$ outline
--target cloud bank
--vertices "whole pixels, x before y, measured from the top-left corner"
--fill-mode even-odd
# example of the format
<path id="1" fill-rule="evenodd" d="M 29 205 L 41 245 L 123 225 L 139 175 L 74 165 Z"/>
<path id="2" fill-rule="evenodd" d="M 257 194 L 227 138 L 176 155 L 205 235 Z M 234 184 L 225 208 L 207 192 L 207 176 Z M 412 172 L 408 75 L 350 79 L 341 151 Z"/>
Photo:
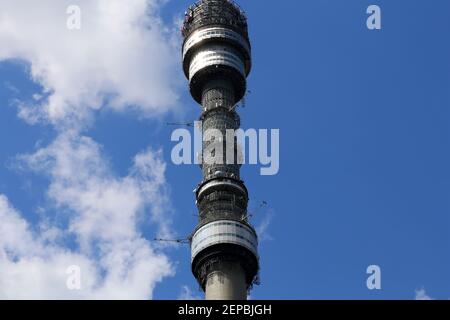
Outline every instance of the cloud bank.
<path id="1" fill-rule="evenodd" d="M 181 292 L 178 297 L 178 300 L 200 300 L 201 298 L 200 296 L 196 294 L 191 290 L 189 286 L 184 285 L 181 289 Z"/>
<path id="2" fill-rule="evenodd" d="M 4 195 L 0 195 L 0 276 L 0 298 L 47 298 L 51 299 L 106 298 L 144 299 L 151 298 L 155 284 L 173 273 L 172 265 L 166 256 L 155 251 L 150 242 L 143 237 L 137 224 L 139 215 L 148 212 L 162 234 L 167 234 L 170 227 L 160 214 L 167 211 L 169 201 L 164 176 L 165 167 L 160 153 L 148 150 L 135 156 L 133 167 L 127 176 L 119 178 L 112 175 L 101 154 L 99 145 L 87 137 L 77 138 L 70 135 L 59 136 L 53 144 L 32 154 L 22 156 L 20 160 L 26 166 L 49 177 L 51 182 L 48 191 L 48 196 L 60 212 L 67 212 L 68 222 L 66 226 L 57 226 L 44 220 L 35 231 L 12 206 Z M 73 264 L 81 268 L 81 290 L 68 290 L 66 269 Z M 67 240 L 74 243 L 68 246 Z"/>
<path id="3" fill-rule="evenodd" d="M 31 123 L 45 121 L 59 127 L 66 126 L 82 125 L 91 120 L 93 111 L 104 108 L 120 111 L 133 109 L 141 116 L 152 116 L 163 113 L 175 107 L 177 99 L 175 88 L 179 74 L 178 57 L 170 27 L 164 25 L 158 15 L 158 9 L 162 1 L 154 0 L 43 0 L 39 1 L 17 0 L 2 0 L 0 15 L 0 60 L 16 59 L 26 61 L 29 65 L 31 78 L 43 87 L 42 93 L 35 95 L 32 101 L 23 102 L 19 105 L 21 117 Z M 68 29 L 67 22 L 72 16 L 67 13 L 67 8 L 75 4 L 80 10 L 81 29 Z"/>
<path id="4" fill-rule="evenodd" d="M 18 212 L 5 195 L 0 195 L 0 299 L 152 299 L 155 285 L 174 272 L 172 263 L 165 254 L 142 235 L 142 224 L 151 223 L 161 237 L 171 236 L 169 187 L 165 179 L 165 166 L 161 151 L 149 148 L 136 155 L 126 176 L 119 176 L 112 171 L 101 145 L 85 133 L 94 122 L 96 112 L 103 109 L 119 112 L 133 112 L 139 117 L 156 117 L 172 110 L 177 106 L 178 54 L 171 26 L 166 26 L 159 17 L 159 8 L 164 1 L 152 0 L 43 0 L 39 1 L 17 0 L 0 0 L 0 61 L 17 60 L 26 62 L 31 79 L 40 85 L 43 90 L 34 94 L 32 99 L 18 101 L 18 116 L 30 124 L 47 124 L 55 129 L 56 139 L 48 145 L 16 157 L 18 168 L 45 176 L 50 185 L 45 192 L 51 208 L 42 208 L 41 217 L 38 223 L 31 223 L 22 217 L 33 214 Z M 74 265 L 81 268 L 81 290 L 69 290 L 67 286 L 67 268 Z M 77 5 L 81 11 L 81 30 L 67 29 L 67 7 Z M 52 210 L 58 211 L 58 217 L 50 217 Z"/>
<path id="5" fill-rule="evenodd" d="M 420 289 L 415 291 L 415 300 L 431 300 L 433 299 L 429 296 L 427 294 L 424 288 Z"/>

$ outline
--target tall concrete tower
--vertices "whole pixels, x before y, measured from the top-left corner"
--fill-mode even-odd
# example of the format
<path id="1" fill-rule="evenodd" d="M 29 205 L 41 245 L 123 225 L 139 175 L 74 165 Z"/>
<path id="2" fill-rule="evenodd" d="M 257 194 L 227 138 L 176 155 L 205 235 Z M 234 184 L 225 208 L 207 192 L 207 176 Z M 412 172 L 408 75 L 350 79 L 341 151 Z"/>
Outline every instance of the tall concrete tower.
<path id="1" fill-rule="evenodd" d="M 240 177 L 240 166 L 237 161 L 238 153 L 235 137 L 228 136 L 234 143 L 234 148 L 227 148 L 227 130 L 240 128 L 240 119 L 235 110 L 236 104 L 244 97 L 246 90 L 246 80 L 251 68 L 251 50 L 245 13 L 231 0 L 200 0 L 188 9 L 182 31 L 184 39 L 182 54 L 184 72 L 189 81 L 191 95 L 202 107 L 201 117 L 203 138 L 202 165 L 203 179 L 196 189 L 196 201 L 199 211 L 199 222 L 193 233 L 191 240 L 191 255 L 192 271 L 204 291 L 207 300 L 246 300 L 248 291 L 257 280 L 259 261 L 257 250 L 258 242 L 255 230 L 248 222 L 247 212 L 248 198 L 248 191 Z M 223 138 L 209 137 L 208 132 L 219 132 Z M 215 153 L 220 143 L 223 152 L 220 157 Z"/>

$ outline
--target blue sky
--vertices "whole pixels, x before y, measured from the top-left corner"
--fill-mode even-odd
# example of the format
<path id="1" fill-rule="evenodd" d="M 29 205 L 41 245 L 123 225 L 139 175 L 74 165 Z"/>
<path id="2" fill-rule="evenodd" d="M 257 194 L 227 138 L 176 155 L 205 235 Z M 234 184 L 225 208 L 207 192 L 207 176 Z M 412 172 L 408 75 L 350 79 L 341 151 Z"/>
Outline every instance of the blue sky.
<path id="1" fill-rule="evenodd" d="M 244 166 L 241 172 L 251 195 L 250 210 L 254 210 L 262 200 L 269 205 L 256 213 L 253 223 L 257 226 L 268 222 L 265 239 L 260 244 L 262 285 L 255 287 L 251 294 L 253 299 L 414 299 L 416 290 L 423 289 L 434 299 L 450 299 L 450 75 L 450 46 L 446 34 L 450 29 L 450 2 L 443 0 L 432 1 L 336 1 L 314 0 L 266 2 L 243 0 L 239 2 L 248 14 L 254 61 L 246 107 L 239 110 L 244 128 L 280 129 L 280 173 L 273 177 L 259 176 L 259 166 Z M 143 116 L 138 108 L 117 112 L 107 108 L 93 112 L 90 125 L 81 132 L 99 145 L 113 175 L 119 177 L 128 176 L 135 156 L 150 146 L 154 150 L 161 149 L 166 163 L 165 179 L 169 191 L 171 228 L 178 237 L 187 236 L 196 224 L 194 196 L 191 191 L 202 178 L 198 166 L 174 166 L 170 159 L 172 127 L 164 124 L 171 121 L 192 121 L 198 118 L 200 111 L 189 95 L 180 66 L 172 67 L 179 74 L 173 86 L 177 96 L 175 111 L 165 111 L 156 117 Z M 45 122 L 30 124 L 18 117 L 18 101 L 31 101 L 33 94 L 43 91 L 38 79 L 31 80 L 29 63 L 8 59 L 0 63 L 0 191 L 34 228 L 43 214 L 61 218 L 48 192 L 52 178 L 45 174 L 17 168 L 17 155 L 34 153 L 38 149 L 52 144 L 65 129 Z M 174 273 L 157 284 L 153 291 L 154 299 L 176 299 L 187 285 L 195 296 L 202 296 L 190 272 L 190 254 L 187 246 L 160 249 L 174 265 Z M 170 1 L 159 9 L 163 22 L 169 25 L 183 14 L 190 1 Z M 366 28 L 366 8 L 372 4 L 380 5 L 382 12 L 382 30 L 371 31 Z M 382 290 L 369 291 L 366 286 L 366 267 L 379 264 L 382 272 Z M 140 227 L 146 240 L 154 238 L 158 228 L 144 222 Z M 75 249 L 74 239 L 65 241 L 67 248 Z M 143 101 L 152 107 L 157 101 Z M 175 46 L 171 54 L 180 55 Z"/>

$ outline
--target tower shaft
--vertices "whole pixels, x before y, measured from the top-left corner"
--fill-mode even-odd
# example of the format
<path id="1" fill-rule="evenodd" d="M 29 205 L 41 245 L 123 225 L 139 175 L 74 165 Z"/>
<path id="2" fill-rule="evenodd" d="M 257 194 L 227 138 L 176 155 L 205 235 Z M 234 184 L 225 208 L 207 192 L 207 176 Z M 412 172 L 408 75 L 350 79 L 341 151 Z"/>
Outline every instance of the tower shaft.
<path id="1" fill-rule="evenodd" d="M 233 262 L 224 262 L 217 266 L 216 270 L 209 273 L 207 279 L 205 294 L 206 300 L 243 300 L 247 299 L 247 289 L 246 285 L 245 272 L 239 263 Z"/>
<path id="2" fill-rule="evenodd" d="M 244 96 L 246 89 L 246 79 L 251 67 L 251 51 L 248 36 L 246 15 L 232 0 L 201 0 L 189 8 L 186 14 L 183 30 L 184 41 L 183 48 L 183 68 L 189 81 L 191 95 L 202 107 L 201 117 L 203 138 L 202 165 L 203 178 L 196 190 L 196 201 L 199 211 L 199 222 L 193 234 L 191 242 L 192 271 L 205 293 L 206 299 L 233 300 L 244 300 L 259 272 L 259 260 L 257 250 L 258 243 L 255 230 L 247 221 L 248 192 L 240 176 L 240 165 L 238 159 L 238 150 L 234 133 L 240 126 L 240 119 L 234 107 Z"/>

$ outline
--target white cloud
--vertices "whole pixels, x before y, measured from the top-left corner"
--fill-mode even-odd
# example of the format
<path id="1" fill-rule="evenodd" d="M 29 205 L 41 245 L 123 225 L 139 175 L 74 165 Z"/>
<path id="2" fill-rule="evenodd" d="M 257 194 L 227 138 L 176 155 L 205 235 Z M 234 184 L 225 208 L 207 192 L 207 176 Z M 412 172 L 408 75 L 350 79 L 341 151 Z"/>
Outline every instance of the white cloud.
<path id="1" fill-rule="evenodd" d="M 154 152 L 150 149 L 137 155 L 134 160 L 134 164 L 128 176 L 121 178 L 116 178 L 110 169 L 107 161 L 101 153 L 101 146 L 90 138 L 69 132 L 61 135 L 48 147 L 39 149 L 36 153 L 19 157 L 20 161 L 35 171 L 44 173 L 49 177 L 51 182 L 47 195 L 60 207 L 65 207 L 80 214 L 79 219 L 69 227 L 78 234 L 86 234 L 90 236 L 102 237 L 106 240 L 126 238 L 132 230 L 138 213 L 147 205 L 151 208 L 151 219 L 160 226 L 160 236 L 169 236 L 169 218 L 166 213 L 170 210 L 170 202 L 164 174 L 165 168 L 161 152 Z M 80 239 L 84 244 L 92 239 Z"/>
<path id="2" fill-rule="evenodd" d="M 34 154 L 21 156 L 19 162 L 35 171 L 43 173 L 50 178 L 48 197 L 58 210 L 70 212 L 67 227 L 57 227 L 45 220 L 36 231 L 32 231 L 29 225 L 9 203 L 5 196 L 0 196 L 0 287 L 0 298 L 123 298 L 142 299 L 151 298 L 154 286 L 165 277 L 173 275 L 173 268 L 167 256 L 157 252 L 150 242 L 144 238 L 138 226 L 140 213 L 157 224 L 160 234 L 167 235 L 170 231 L 170 206 L 164 174 L 165 166 L 160 153 L 149 149 L 135 157 L 134 164 L 126 177 L 116 177 L 104 160 L 100 146 L 88 137 L 81 137 L 68 132 L 59 136 L 50 146 L 40 149 Z M 69 291 L 66 286 L 66 268 L 72 265 L 79 265 L 82 271 L 82 291 Z M 61 242 L 70 236 L 76 244 L 69 249 Z"/>
<path id="3" fill-rule="evenodd" d="M 161 152 L 148 149 L 136 156 L 128 174 L 121 177 L 114 173 L 102 151 L 101 145 L 82 133 L 92 122 L 96 110 L 103 108 L 118 111 L 135 110 L 140 117 L 153 117 L 174 109 L 177 103 L 177 84 L 181 75 L 179 71 L 179 50 L 175 44 L 173 30 L 165 26 L 158 17 L 158 9 L 163 0 L 0 0 L 0 62 L 9 59 L 26 61 L 31 78 L 44 89 L 33 94 L 31 101 L 18 101 L 19 117 L 30 123 L 49 123 L 56 129 L 57 137 L 53 142 L 31 154 L 17 157 L 23 169 L 45 175 L 49 180 L 49 188 L 45 191 L 52 207 L 64 221 L 48 216 L 49 208 L 39 208 L 40 223 L 31 226 L 4 196 L 0 196 L 0 298 L 36 298 L 41 299 L 110 298 L 151 299 L 157 283 L 174 272 L 169 258 L 143 236 L 141 229 L 143 222 L 153 223 L 160 237 L 171 237 L 170 200 Z M 67 275 L 65 271 L 71 265 L 81 266 L 82 291 L 69 291 L 66 286 Z M 69 5 L 78 5 L 81 9 L 81 31 L 71 31 L 66 28 L 66 10 Z"/>
<path id="4" fill-rule="evenodd" d="M 256 233 L 257 231 L 259 241 L 273 240 L 273 238 L 270 234 L 269 232 L 269 228 L 271 224 L 274 217 L 274 214 L 272 210 L 269 210 L 269 211 L 265 213 L 261 221 L 256 227 Z"/>
<path id="5" fill-rule="evenodd" d="M 189 286 L 184 285 L 186 286 L 183 286 L 180 294 L 178 298 L 178 300 L 199 300 L 201 299 L 200 296 L 196 295 L 189 287 Z"/>
<path id="6" fill-rule="evenodd" d="M 25 61 L 29 64 L 31 77 L 43 87 L 43 94 L 31 101 L 22 101 L 19 105 L 19 115 L 29 122 L 43 121 L 49 122 L 58 127 L 68 126 L 72 127 L 84 125 L 92 119 L 92 112 L 103 107 L 120 111 L 134 109 L 142 116 L 153 116 L 166 112 L 175 106 L 177 101 L 176 84 L 180 79 L 178 50 L 175 44 L 172 28 L 167 28 L 158 17 L 158 6 L 165 1 L 155 0 L 44 0 L 39 1 L 17 0 L 1 0 L 0 23 L 0 60 L 17 59 Z M 69 30 L 65 24 L 69 16 L 66 12 L 68 5 L 78 5 L 81 9 L 81 30 Z"/>
<path id="7" fill-rule="evenodd" d="M 429 296 L 428 296 L 424 288 L 415 291 L 415 300 L 434 300 Z"/>

